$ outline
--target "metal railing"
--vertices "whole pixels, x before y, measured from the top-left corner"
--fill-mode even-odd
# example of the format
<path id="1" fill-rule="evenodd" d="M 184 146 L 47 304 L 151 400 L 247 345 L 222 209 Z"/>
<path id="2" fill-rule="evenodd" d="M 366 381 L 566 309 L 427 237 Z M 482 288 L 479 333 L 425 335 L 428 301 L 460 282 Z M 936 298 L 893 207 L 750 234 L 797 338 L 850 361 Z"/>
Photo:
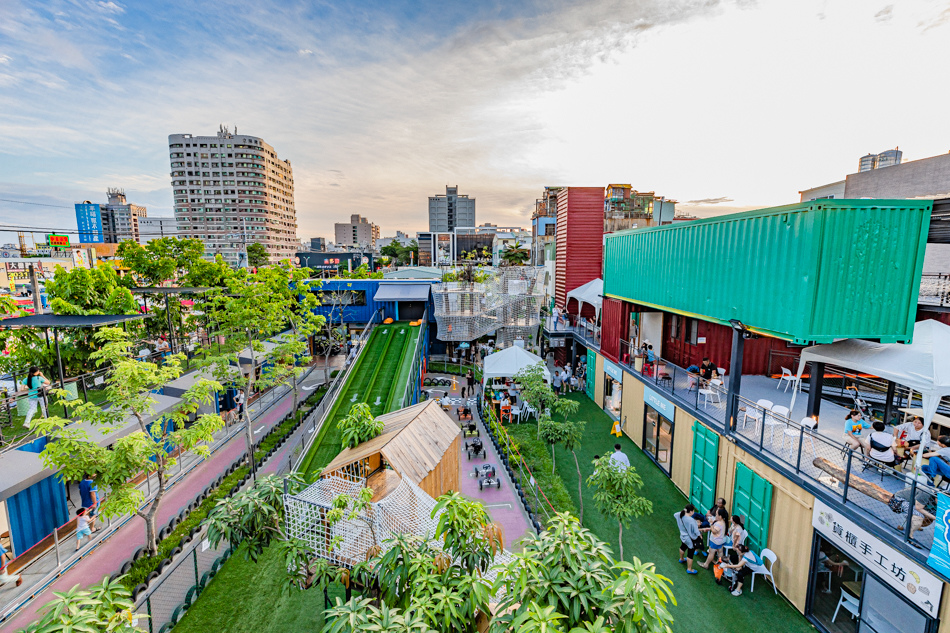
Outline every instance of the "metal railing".
<path id="1" fill-rule="evenodd" d="M 670 393 L 689 404 L 700 417 L 720 434 L 733 437 L 742 449 L 767 458 L 767 463 L 791 478 L 804 478 L 840 497 L 842 503 L 860 509 L 884 538 L 894 538 L 899 532 L 902 540 L 914 547 L 929 548 L 933 541 L 934 531 L 933 520 L 916 510 L 913 502 L 899 504 L 894 498 L 902 500 L 936 497 L 936 489 L 913 476 L 886 466 L 844 443 L 831 439 L 788 417 L 783 409 L 775 410 L 736 394 L 735 419 L 730 426 L 726 419 L 727 385 L 713 384 L 659 356 L 652 368 L 645 365 L 635 374 L 659 391 Z M 622 363 L 633 370 L 633 357 L 626 360 L 621 356 Z M 836 420 L 827 424 L 845 422 Z"/>
<path id="2" fill-rule="evenodd" d="M 366 324 L 355 342 L 357 346 L 357 353 L 347 357 L 343 368 L 329 384 L 327 390 L 319 404 L 308 415 L 307 422 L 312 428 L 302 440 L 299 447 L 295 447 L 291 452 L 292 469 L 296 470 L 311 448 L 314 441 L 319 436 L 319 432 L 326 420 L 326 417 L 342 387 L 345 383 L 356 364 L 357 359 L 364 349 L 367 340 L 380 319 L 381 313 L 378 309 Z"/>
<path id="3" fill-rule="evenodd" d="M 950 306 L 950 274 L 946 273 L 938 274 L 923 274 L 921 277 L 918 300 L 919 304 L 928 306 L 943 307 Z"/>
<path id="4" fill-rule="evenodd" d="M 422 376 L 421 377 L 422 363 L 420 359 L 420 352 L 425 338 L 427 325 L 427 309 L 423 314 L 420 326 L 420 331 L 415 344 L 412 354 L 412 362 L 403 395 L 399 409 L 408 406 L 412 403 L 412 398 L 416 388 L 421 386 Z"/>

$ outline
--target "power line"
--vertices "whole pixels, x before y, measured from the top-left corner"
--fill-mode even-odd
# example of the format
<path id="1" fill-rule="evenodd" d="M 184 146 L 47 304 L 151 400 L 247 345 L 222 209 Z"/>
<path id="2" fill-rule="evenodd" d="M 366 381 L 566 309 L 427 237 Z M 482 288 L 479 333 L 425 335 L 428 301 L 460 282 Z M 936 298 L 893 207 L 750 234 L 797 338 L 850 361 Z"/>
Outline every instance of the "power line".
<path id="1" fill-rule="evenodd" d="M 56 208 L 71 209 L 72 207 L 61 205 L 54 205 L 42 203 L 33 202 L 16 200 L 6 199 L 0 199 L 0 201 L 5 202 L 30 205 Z"/>

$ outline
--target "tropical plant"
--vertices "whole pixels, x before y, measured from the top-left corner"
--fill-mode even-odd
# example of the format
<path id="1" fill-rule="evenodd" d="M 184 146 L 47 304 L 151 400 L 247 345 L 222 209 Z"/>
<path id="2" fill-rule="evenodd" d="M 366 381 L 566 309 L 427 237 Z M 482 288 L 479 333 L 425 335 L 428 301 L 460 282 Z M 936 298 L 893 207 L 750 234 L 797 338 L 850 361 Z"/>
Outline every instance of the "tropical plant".
<path id="1" fill-rule="evenodd" d="M 218 414 L 203 414 L 186 426 L 191 415 L 197 412 L 200 405 L 210 405 L 221 387 L 216 381 L 200 379 L 180 397 L 180 403 L 172 410 L 147 421 L 155 413 L 153 392 L 181 375 L 182 355 L 166 357 L 163 367 L 133 359 L 130 336 L 119 328 L 102 328 L 94 335 L 99 348 L 89 357 L 99 365 L 108 364 L 113 369 L 106 380 L 104 408 L 89 402 L 71 405 L 73 420 L 54 417 L 32 421 L 31 430 L 39 436 L 47 436 L 49 440 L 40 456 L 46 466 L 56 471 L 64 481 L 79 481 L 87 474 L 93 474 L 99 487 L 111 490 L 99 507 L 99 514 L 106 517 L 136 514 L 146 521 L 146 545 L 150 553 L 155 554 L 157 541 L 156 516 L 166 490 L 171 469 L 177 462 L 176 454 L 192 451 L 204 458 L 210 454 L 207 443 L 213 441 L 213 434 L 224 425 Z M 133 477 L 143 472 L 156 472 L 157 489 L 151 501 L 144 505 L 144 493 L 135 485 Z M 136 419 L 138 430 L 114 441 L 111 449 L 100 445 L 101 435 L 123 427 L 130 416 Z M 68 394 L 62 390 L 52 391 L 64 403 Z M 73 424 L 78 419 L 83 425 Z"/>
<path id="2" fill-rule="evenodd" d="M 579 513 L 579 521 L 583 524 L 584 511 L 582 481 L 582 478 L 576 451 L 581 445 L 586 425 L 586 421 L 564 421 L 565 430 L 561 438 L 560 443 L 564 445 L 565 449 L 571 451 L 575 464 L 577 473 L 578 485 Z"/>
<path id="3" fill-rule="evenodd" d="M 139 625 L 140 620 L 145 620 L 148 616 L 136 613 L 129 591 L 122 583 L 122 576 L 112 581 L 107 575 L 100 583 L 83 590 L 77 585 L 64 592 L 54 592 L 56 598 L 45 605 L 43 615 L 19 633 L 128 633 L 144 631 Z"/>
<path id="4" fill-rule="evenodd" d="M 435 537 L 442 540 L 444 549 L 448 552 L 452 560 L 457 561 L 468 572 L 485 572 L 498 552 L 504 549 L 503 533 L 500 527 L 492 522 L 487 512 L 481 503 L 465 499 L 461 494 L 453 491 L 440 496 L 432 512 L 432 518 L 438 517 Z"/>
<path id="5" fill-rule="evenodd" d="M 608 546 L 568 513 L 558 513 L 549 523 L 546 530 L 526 543 L 523 552 L 516 554 L 511 562 L 497 567 L 497 577 L 492 589 L 496 593 L 503 590 L 489 629 L 492 633 L 507 633 L 511 631 L 569 631 L 573 633 L 616 631 L 626 633 L 670 633 L 672 620 L 667 605 L 675 602 L 668 579 L 655 573 L 654 565 L 634 559 L 633 563 L 615 562 Z"/>
<path id="6" fill-rule="evenodd" d="M 286 535 L 283 531 L 285 513 L 283 499 L 286 484 L 288 493 L 297 493 L 303 482 L 302 477 L 295 472 L 283 478 L 273 475 L 259 478 L 252 487 L 228 497 L 220 499 L 203 523 L 208 529 L 207 533 L 210 544 L 215 548 L 224 540 L 232 546 L 244 543 L 246 558 L 256 562 L 265 549 L 277 540 L 286 540 Z"/>
<path id="7" fill-rule="evenodd" d="M 344 603 L 340 598 L 336 598 L 336 604 L 325 612 L 326 623 L 322 633 L 399 633 L 429 633 L 439 630 L 430 628 L 419 611 L 403 613 L 399 608 L 390 608 L 384 603 L 378 609 L 369 598 L 359 599 L 355 597 Z"/>
<path id="8" fill-rule="evenodd" d="M 384 424 L 373 417 L 370 406 L 365 403 L 356 403 L 351 406 L 349 413 L 339 421 L 338 425 L 342 438 L 342 448 L 354 448 L 361 443 L 377 437 L 382 431 Z"/>
<path id="9" fill-rule="evenodd" d="M 252 243 L 247 245 L 246 249 L 247 253 L 249 267 L 256 268 L 267 265 L 269 261 L 269 257 L 267 249 L 262 243 Z"/>
<path id="10" fill-rule="evenodd" d="M 499 254 L 501 259 L 507 266 L 520 266 L 525 264 L 530 258 L 530 253 L 519 241 L 514 244 L 510 245 Z"/>
<path id="11" fill-rule="evenodd" d="M 566 425 L 562 422 L 555 421 L 547 413 L 542 413 L 539 422 L 539 439 L 551 445 L 552 474 L 554 474 L 556 466 L 555 445 L 562 442 L 566 430 Z"/>
<path id="12" fill-rule="evenodd" d="M 644 483 L 632 465 L 625 467 L 612 460 L 608 454 L 594 461 L 594 470 L 587 480 L 587 484 L 595 489 L 594 500 L 599 509 L 605 514 L 617 520 L 620 559 L 623 560 L 623 528 L 633 518 L 652 513 L 652 502 L 638 494 Z"/>

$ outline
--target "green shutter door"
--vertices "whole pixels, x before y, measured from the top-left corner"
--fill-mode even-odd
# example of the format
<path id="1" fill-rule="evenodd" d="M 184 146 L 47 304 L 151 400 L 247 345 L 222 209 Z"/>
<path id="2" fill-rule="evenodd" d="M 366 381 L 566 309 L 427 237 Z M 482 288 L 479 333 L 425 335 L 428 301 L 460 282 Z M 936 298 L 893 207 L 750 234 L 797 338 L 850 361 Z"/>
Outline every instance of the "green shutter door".
<path id="1" fill-rule="evenodd" d="M 700 511 L 708 510 L 713 505 L 715 498 L 718 458 L 719 435 L 698 422 L 694 420 L 693 431 L 693 450 L 689 501 Z"/>
<path id="2" fill-rule="evenodd" d="M 590 399 L 594 399 L 595 395 L 596 353 L 591 349 L 587 349 L 587 362 L 586 385 L 586 393 Z"/>
<path id="3" fill-rule="evenodd" d="M 754 473 L 751 469 L 740 463 L 736 468 L 734 495 L 734 508 L 733 512 L 745 518 L 745 526 L 748 532 L 747 545 L 757 553 L 768 546 L 768 536 L 772 490 L 772 484 Z"/>

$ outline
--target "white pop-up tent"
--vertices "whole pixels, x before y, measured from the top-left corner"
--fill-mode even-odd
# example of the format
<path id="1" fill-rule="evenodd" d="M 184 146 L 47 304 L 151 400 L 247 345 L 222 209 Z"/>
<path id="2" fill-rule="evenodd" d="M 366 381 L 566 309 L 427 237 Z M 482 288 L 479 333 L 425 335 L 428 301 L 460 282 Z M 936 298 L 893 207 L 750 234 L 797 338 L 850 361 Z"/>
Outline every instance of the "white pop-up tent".
<path id="1" fill-rule="evenodd" d="M 950 394 L 950 327 L 934 320 L 926 320 L 915 324 L 912 344 L 884 344 L 858 339 L 848 339 L 829 344 L 812 346 L 803 350 L 797 375 L 800 380 L 807 361 L 830 364 L 871 374 L 910 388 L 922 395 L 924 419 L 928 431 L 942 397 Z M 918 451 L 917 462 L 918 468 L 924 451 Z M 794 407 L 795 397 L 794 392 L 790 409 Z"/>
<path id="2" fill-rule="evenodd" d="M 580 314 L 583 304 L 589 304 L 594 308 L 596 315 L 595 320 L 599 319 L 600 314 L 603 302 L 603 279 L 597 278 L 568 292 L 566 298 L 568 302 L 573 298 L 578 302 L 578 314 Z"/>
<path id="3" fill-rule="evenodd" d="M 551 382 L 551 376 L 549 370 L 543 366 L 543 362 L 540 357 L 517 346 L 513 346 L 485 357 L 483 371 L 483 384 L 487 384 L 487 381 L 491 378 L 513 377 L 521 370 L 536 364 L 542 363 L 544 377 L 547 382 Z"/>

